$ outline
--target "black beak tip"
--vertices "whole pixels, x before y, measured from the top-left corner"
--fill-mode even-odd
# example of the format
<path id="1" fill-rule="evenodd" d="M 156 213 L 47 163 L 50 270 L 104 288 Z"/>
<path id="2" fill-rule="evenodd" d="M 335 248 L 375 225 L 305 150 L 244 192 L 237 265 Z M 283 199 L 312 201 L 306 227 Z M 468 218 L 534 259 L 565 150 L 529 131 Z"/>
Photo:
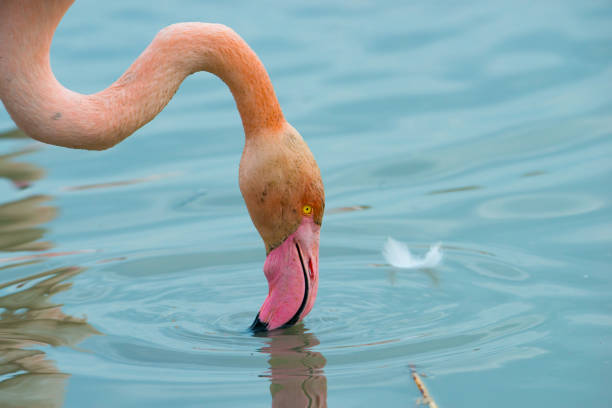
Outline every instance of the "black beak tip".
<path id="1" fill-rule="evenodd" d="M 250 327 L 250 330 L 254 333 L 259 333 L 268 331 L 268 324 L 264 322 L 262 322 L 259 318 L 259 313 L 258 313 Z"/>

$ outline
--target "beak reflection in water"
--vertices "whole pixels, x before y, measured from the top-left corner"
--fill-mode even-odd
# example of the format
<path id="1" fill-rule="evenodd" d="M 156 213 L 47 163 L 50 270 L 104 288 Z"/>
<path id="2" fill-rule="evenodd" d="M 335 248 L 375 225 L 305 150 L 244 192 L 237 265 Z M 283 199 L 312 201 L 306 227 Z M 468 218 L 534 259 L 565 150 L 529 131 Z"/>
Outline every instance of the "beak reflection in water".
<path id="1" fill-rule="evenodd" d="M 268 345 L 262 348 L 261 352 L 269 354 L 269 370 L 263 375 L 270 379 L 270 391 L 272 398 L 272 408 L 278 408 L 327 407 L 327 380 L 323 370 L 326 364 L 326 359 L 321 353 L 311 350 L 320 342 L 313 333 L 306 332 L 303 324 L 299 324 L 286 329 L 255 334 L 267 338 Z"/>

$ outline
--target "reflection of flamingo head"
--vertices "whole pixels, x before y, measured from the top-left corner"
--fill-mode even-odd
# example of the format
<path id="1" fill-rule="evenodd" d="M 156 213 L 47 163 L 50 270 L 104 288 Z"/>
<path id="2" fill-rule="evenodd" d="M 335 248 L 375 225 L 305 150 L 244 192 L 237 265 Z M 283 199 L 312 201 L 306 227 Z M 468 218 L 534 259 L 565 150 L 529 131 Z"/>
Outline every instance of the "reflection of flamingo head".
<path id="1" fill-rule="evenodd" d="M 318 265 L 319 237 L 324 208 L 324 192 L 319 170 L 309 149 L 298 132 L 286 123 L 282 129 L 266 139 L 253 141 L 247 140 L 240 167 L 240 186 L 251 217 L 265 243 L 268 255 L 264 265 L 264 272 L 269 284 L 269 292 L 252 326 L 255 331 L 270 330 L 294 324 L 303 318 L 313 307 L 318 285 Z"/>
<path id="2" fill-rule="evenodd" d="M 27 188 L 30 187 L 31 183 L 29 181 L 19 180 L 12 180 L 13 183 L 16 188 L 22 190 Z"/>
<path id="3" fill-rule="evenodd" d="M 43 169 L 32 163 L 17 161 L 13 161 L 13 159 L 39 150 L 39 146 L 28 146 L 6 154 L 0 154 L 0 179 L 6 178 L 12 183 L 15 188 L 22 190 L 30 187 L 32 183 L 44 177 L 45 173 Z M 5 139 L 10 139 L 14 137 L 19 137 L 20 133 L 13 131 L 10 132 L 0 133 L 0 140 Z"/>

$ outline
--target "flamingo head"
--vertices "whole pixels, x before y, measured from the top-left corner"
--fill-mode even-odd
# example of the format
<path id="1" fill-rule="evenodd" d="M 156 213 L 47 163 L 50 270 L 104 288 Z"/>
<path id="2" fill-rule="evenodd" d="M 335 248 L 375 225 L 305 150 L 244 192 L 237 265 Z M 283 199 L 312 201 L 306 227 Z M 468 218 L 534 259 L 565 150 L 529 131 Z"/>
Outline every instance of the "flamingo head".
<path id="1" fill-rule="evenodd" d="M 251 327 L 253 331 L 264 331 L 293 325 L 309 313 L 314 304 L 318 286 L 318 270 L 319 238 L 324 209 L 324 191 L 319 169 L 308 147 L 296 130 L 287 124 L 282 131 L 270 136 L 247 139 L 240 166 L 240 187 L 251 217 L 266 246 L 267 256 L 264 266 L 264 273 L 268 281 L 269 292 Z"/>

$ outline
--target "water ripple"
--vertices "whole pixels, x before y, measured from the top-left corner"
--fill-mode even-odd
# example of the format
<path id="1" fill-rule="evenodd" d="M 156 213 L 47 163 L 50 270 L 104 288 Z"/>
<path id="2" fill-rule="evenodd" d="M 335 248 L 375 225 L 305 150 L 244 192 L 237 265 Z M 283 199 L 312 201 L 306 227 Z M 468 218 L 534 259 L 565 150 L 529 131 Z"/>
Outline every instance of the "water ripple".
<path id="1" fill-rule="evenodd" d="M 552 193 L 546 194 L 525 194 L 493 199 L 482 204 L 477 210 L 480 215 L 487 218 L 506 219 L 533 219 L 566 217 L 595 211 L 603 206 L 603 202 L 597 198 L 585 195 Z"/>
<path id="2" fill-rule="evenodd" d="M 400 272 L 391 285 L 381 268 L 359 266 L 343 261 L 325 260 L 327 278 L 322 280 L 317 307 L 300 327 L 303 332 L 317 335 L 316 351 L 327 359 L 326 375 L 349 375 L 355 367 L 374 369 L 382 364 L 387 367 L 401 367 L 416 363 L 432 372 L 458 371 L 463 364 L 465 370 L 481 369 L 492 364 L 484 361 L 493 353 L 498 356 L 496 364 L 546 352 L 525 346 L 547 334 L 539 329 L 546 319 L 523 300 L 543 296 L 574 296 L 575 292 L 560 292 L 557 286 L 530 283 L 530 275 L 500 258 L 481 251 L 455 249 L 448 251 L 449 264 L 438 271 L 439 287 L 433 287 L 425 274 Z M 150 263 L 151 273 L 137 279 L 119 274 L 105 284 L 115 287 L 108 292 L 93 294 L 89 300 L 88 315 L 103 331 L 113 330 L 113 338 L 91 338 L 87 345 L 108 360 L 127 365 L 126 370 L 147 366 L 165 366 L 176 370 L 183 369 L 229 374 L 236 368 L 256 371 L 262 362 L 254 353 L 269 341 L 269 337 L 255 337 L 246 330 L 265 295 L 265 281 L 252 269 L 260 269 L 254 263 L 242 266 L 207 267 L 191 272 L 175 272 L 173 279 L 160 278 L 155 272 L 154 264 Z M 487 281 L 474 284 L 489 293 L 482 293 L 478 301 L 465 302 L 466 285 L 472 285 L 479 275 Z M 513 283 L 527 281 L 514 291 Z M 506 295 L 502 300 L 495 296 L 500 290 Z M 122 265 L 109 264 L 107 272 Z M 348 272 L 354 279 L 345 279 Z"/>

